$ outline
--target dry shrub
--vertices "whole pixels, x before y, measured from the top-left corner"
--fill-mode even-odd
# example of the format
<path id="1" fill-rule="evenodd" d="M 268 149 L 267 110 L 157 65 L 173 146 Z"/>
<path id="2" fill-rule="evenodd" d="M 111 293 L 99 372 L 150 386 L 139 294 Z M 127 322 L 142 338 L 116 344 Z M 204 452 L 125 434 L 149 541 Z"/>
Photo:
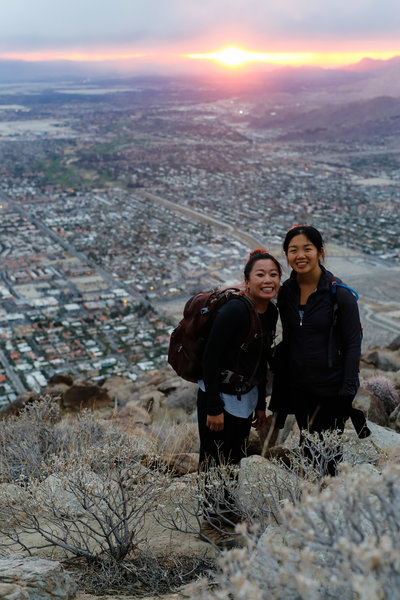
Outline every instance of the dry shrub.
<path id="1" fill-rule="evenodd" d="M 145 538 L 142 534 L 146 516 L 150 514 L 157 501 L 158 496 L 167 480 L 159 469 L 154 468 L 154 461 L 150 468 L 138 451 L 133 440 L 105 438 L 101 447 L 87 447 L 82 454 L 70 451 L 68 456 L 55 456 L 40 465 L 38 477 L 32 475 L 24 480 L 18 500 L 5 489 L 1 495 L 1 505 L 2 521 L 0 531 L 3 536 L 3 550 L 7 547 L 31 553 L 41 548 L 57 547 L 69 555 L 81 556 L 89 558 L 109 557 L 119 562 L 144 542 Z"/>
<path id="2" fill-rule="evenodd" d="M 160 454 L 180 454 L 185 453 L 198 452 L 199 445 L 197 424 L 185 421 L 174 421 L 166 420 L 154 426 L 153 424 L 152 431 L 156 438 Z"/>
<path id="3" fill-rule="evenodd" d="M 136 595 L 171 591 L 207 570 L 211 564 L 210 560 L 194 553 L 186 556 L 166 552 L 155 557 L 148 546 L 146 520 L 158 506 L 160 499 L 171 484 L 172 476 L 162 465 L 157 455 L 148 455 L 148 446 L 141 437 L 127 436 L 112 422 L 98 422 L 92 412 L 86 410 L 75 416 L 59 421 L 58 405 L 48 398 L 28 407 L 19 417 L 0 422 L 0 465 L 2 482 L 0 486 L 0 555 L 6 555 L 11 551 L 31 555 L 39 551 L 51 557 L 55 549 L 62 555 L 85 591 L 97 594 L 130 591 Z"/>
<path id="4" fill-rule="evenodd" d="M 120 562 L 110 560 L 92 561 L 73 559 L 63 564 L 71 571 L 80 589 L 86 593 L 100 595 L 113 593 L 117 590 L 124 594 L 129 594 L 138 597 L 151 595 L 152 597 L 176 591 L 181 587 L 199 577 L 207 576 L 210 570 L 215 568 L 215 562 L 203 555 L 198 554 L 184 555 L 177 554 L 160 556 L 155 556 L 149 551 L 138 551 L 133 558 Z"/>
<path id="5" fill-rule="evenodd" d="M 250 598 L 254 600 L 319 600 L 327 598 L 346 600 L 372 600 L 397 598 L 400 584 L 400 523 L 398 517 L 400 510 L 400 465 L 389 465 L 381 474 L 371 467 L 343 467 L 342 477 L 330 479 L 329 484 L 322 492 L 309 488 L 296 505 L 286 501 L 281 508 L 279 525 L 270 525 L 261 538 L 242 526 L 242 533 L 246 539 L 245 547 L 222 554 L 218 562 L 220 569 L 211 587 L 206 580 L 192 588 L 191 600 L 217 600 Z"/>
<path id="6" fill-rule="evenodd" d="M 55 427 L 60 418 L 60 410 L 57 401 L 46 396 L 42 401 L 38 401 L 26 406 L 19 416 L 12 416 L 0 422 L 0 482 L 11 482 L 32 476 L 37 476 L 44 459 L 54 453 L 58 454 L 60 441 Z"/>

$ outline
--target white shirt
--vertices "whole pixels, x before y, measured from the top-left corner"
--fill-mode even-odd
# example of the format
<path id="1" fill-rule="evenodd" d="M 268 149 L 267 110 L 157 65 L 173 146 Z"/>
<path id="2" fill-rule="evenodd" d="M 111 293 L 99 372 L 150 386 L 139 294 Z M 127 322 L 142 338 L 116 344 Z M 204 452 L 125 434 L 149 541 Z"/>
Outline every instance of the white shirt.
<path id="1" fill-rule="evenodd" d="M 241 400 L 240 401 L 236 395 L 220 393 L 220 397 L 224 404 L 224 410 L 234 416 L 247 419 L 255 410 L 258 402 L 258 388 L 254 386 L 246 393 L 241 395 Z M 205 392 L 204 380 L 199 380 L 198 384 L 201 390 Z"/>

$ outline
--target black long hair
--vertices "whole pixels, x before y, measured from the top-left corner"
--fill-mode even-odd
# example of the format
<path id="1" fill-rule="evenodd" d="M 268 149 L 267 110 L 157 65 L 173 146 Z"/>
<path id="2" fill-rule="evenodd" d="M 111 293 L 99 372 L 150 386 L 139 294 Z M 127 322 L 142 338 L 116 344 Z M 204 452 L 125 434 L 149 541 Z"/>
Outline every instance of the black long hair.
<path id="1" fill-rule="evenodd" d="M 300 234 L 304 234 L 307 239 L 316 247 L 319 253 L 323 252 L 324 248 L 324 242 L 321 234 L 315 227 L 307 225 L 295 225 L 288 231 L 285 237 L 283 244 L 283 249 L 286 256 L 288 251 L 289 244 L 293 237 Z"/>

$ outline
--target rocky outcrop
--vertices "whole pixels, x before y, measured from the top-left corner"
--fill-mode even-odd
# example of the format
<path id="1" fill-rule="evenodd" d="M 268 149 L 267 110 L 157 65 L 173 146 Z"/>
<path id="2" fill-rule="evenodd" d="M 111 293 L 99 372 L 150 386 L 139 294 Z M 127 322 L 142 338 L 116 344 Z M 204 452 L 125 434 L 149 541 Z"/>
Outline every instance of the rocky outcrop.
<path id="1" fill-rule="evenodd" d="M 400 349 L 400 335 L 397 336 L 397 337 L 393 339 L 391 343 L 387 346 L 387 349 L 391 351 L 399 351 Z"/>
<path id="2" fill-rule="evenodd" d="M 113 401 L 106 390 L 96 385 L 86 384 L 79 384 L 75 383 L 64 392 L 62 396 L 62 407 L 71 410 L 78 411 L 84 408 L 101 408 L 113 406 Z"/>
<path id="3" fill-rule="evenodd" d="M 73 579 L 62 568 L 59 562 L 32 557 L 23 557 L 15 556 L 12 557 L 0 559 L 0 597 L 4 600 L 67 600 L 74 598 L 77 590 L 77 586 Z"/>
<path id="4" fill-rule="evenodd" d="M 4 418 L 12 416 L 16 416 L 20 414 L 23 409 L 28 405 L 40 400 L 40 396 L 33 392 L 24 392 L 13 402 L 9 405 L 3 407 L 0 411 L 0 418 Z"/>
<path id="5" fill-rule="evenodd" d="M 58 384 L 63 384 L 67 386 L 71 386 L 73 384 L 74 380 L 74 375 L 71 373 L 66 372 L 68 373 L 57 373 L 52 376 L 48 381 L 48 385 L 52 386 Z"/>
<path id="6" fill-rule="evenodd" d="M 382 426 L 387 426 L 389 423 L 389 417 L 385 410 L 382 402 L 371 392 L 361 387 L 358 391 L 353 403 L 354 407 L 363 411 L 366 416 L 366 418 Z"/>
<path id="7" fill-rule="evenodd" d="M 391 350 L 387 349 L 375 349 L 367 354 L 364 358 L 364 362 L 368 365 L 377 369 L 384 371 L 396 371 L 400 370 L 400 354 L 398 350 Z"/>

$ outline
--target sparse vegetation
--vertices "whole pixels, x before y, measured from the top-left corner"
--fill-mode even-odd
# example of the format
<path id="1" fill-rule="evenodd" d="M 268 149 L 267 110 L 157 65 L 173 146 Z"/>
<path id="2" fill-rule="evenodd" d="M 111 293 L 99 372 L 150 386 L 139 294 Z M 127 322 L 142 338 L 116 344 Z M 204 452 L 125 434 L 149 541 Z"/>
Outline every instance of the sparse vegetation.
<path id="1" fill-rule="evenodd" d="M 400 466 L 390 465 L 382 473 L 366 468 L 355 469 L 347 467 L 340 478 L 333 478 L 322 492 L 306 486 L 298 503 L 282 502 L 280 513 L 279 526 L 271 523 L 265 531 L 241 525 L 238 530 L 245 539 L 243 547 L 221 555 L 219 562 L 220 570 L 212 584 L 205 580 L 192 588 L 191 600 L 217 600 L 250 598 L 254 600 L 319 600 L 327 598 L 346 600 L 397 599 L 400 581 L 400 525 L 397 517 L 400 507 Z"/>
<path id="2" fill-rule="evenodd" d="M 304 447 L 286 447 L 280 459 L 268 460 L 257 456 L 246 459 L 240 467 L 227 465 L 179 478 L 164 456 L 190 449 L 193 433 L 191 426 L 184 426 L 179 437 L 163 423 L 155 427 L 154 436 L 164 453 L 158 452 L 139 437 L 125 435 L 114 421 L 97 421 L 93 412 L 86 411 L 62 419 L 57 400 L 45 398 L 26 407 L 20 415 L 0 422 L 0 556 L 15 551 L 30 555 L 38 553 L 60 557 L 83 591 L 96 594 L 123 592 L 135 595 L 164 594 L 192 581 L 189 594 L 192 600 L 241 600 L 318 600 L 324 598 L 347 600 L 393 600 L 400 585 L 400 525 L 397 517 L 400 507 L 400 465 L 388 465 L 380 472 L 368 462 L 377 462 L 376 449 L 370 439 L 361 443 L 364 450 L 346 443 L 345 463 L 340 466 L 340 477 L 325 477 L 327 464 L 337 452 L 341 437 L 335 432 L 321 436 L 304 433 Z M 181 547 L 168 550 L 153 545 L 148 537 L 148 519 L 168 530 L 187 534 L 210 542 L 214 549 L 209 555 L 199 552 L 183 553 Z M 235 548 L 224 552 L 212 538 L 203 533 L 202 523 L 213 520 L 216 514 L 220 522 L 219 533 L 228 534 Z"/>
<path id="3" fill-rule="evenodd" d="M 187 581 L 210 566 L 211 562 L 201 556 L 183 557 L 178 555 L 157 557 L 156 566 L 149 568 L 155 559 L 148 547 L 145 525 L 158 504 L 160 496 L 171 483 L 172 473 L 162 466 L 157 456 L 148 456 L 140 438 L 128 437 L 111 424 L 96 422 L 92 413 L 85 411 L 73 419 L 60 420 L 57 402 L 47 399 L 27 407 L 19 416 L 0 422 L 1 439 L 0 534 L 0 555 L 5 555 L 12 551 L 31 555 L 42 550 L 53 556 L 55 550 L 78 569 L 78 578 L 86 589 L 101 593 L 116 587 L 134 592 L 165 592 Z"/>

